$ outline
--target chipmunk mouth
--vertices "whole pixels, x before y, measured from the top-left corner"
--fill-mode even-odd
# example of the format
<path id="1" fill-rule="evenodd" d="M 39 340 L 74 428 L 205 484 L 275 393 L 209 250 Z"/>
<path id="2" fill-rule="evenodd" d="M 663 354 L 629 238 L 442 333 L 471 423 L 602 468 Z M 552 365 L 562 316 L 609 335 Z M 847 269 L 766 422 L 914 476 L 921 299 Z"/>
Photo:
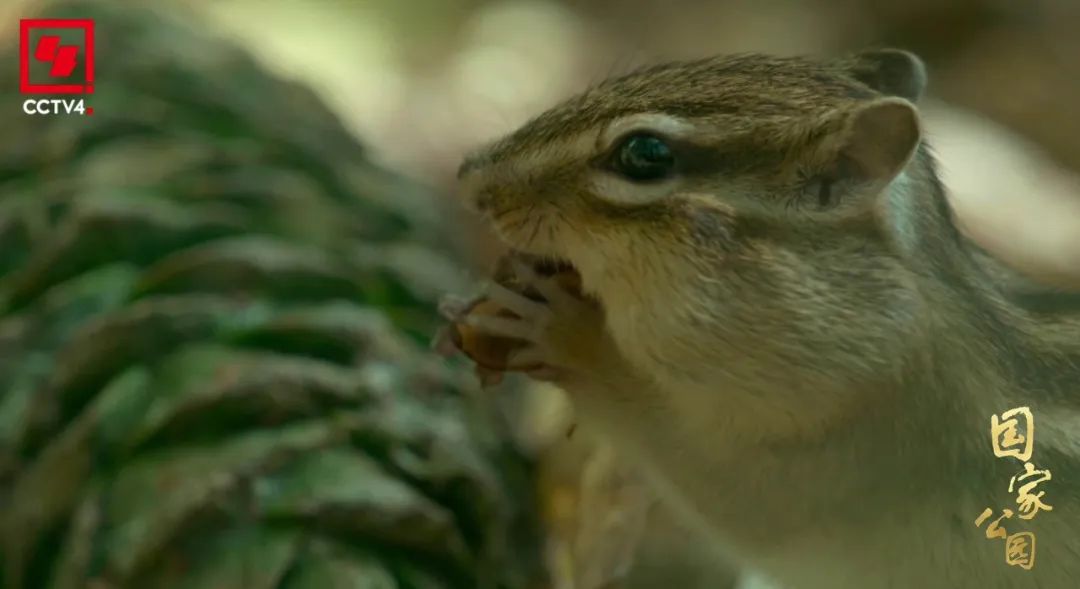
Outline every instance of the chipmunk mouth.
<path id="1" fill-rule="evenodd" d="M 512 249 L 509 254 L 508 259 L 515 259 L 525 263 L 535 271 L 538 275 L 547 277 L 564 272 L 569 272 L 578 273 L 577 269 L 572 262 L 564 258 L 536 254 L 516 249 Z"/>
<path id="2" fill-rule="evenodd" d="M 533 266 L 537 273 L 543 276 L 549 276 L 564 272 L 579 272 L 570 260 L 547 257 L 549 258 L 543 258 L 538 261 Z"/>
<path id="3" fill-rule="evenodd" d="M 514 259 L 522 262 L 532 269 L 539 276 L 547 278 L 561 276 L 565 277 L 565 284 L 572 285 L 575 294 L 580 293 L 580 273 L 573 263 L 566 259 L 527 253 L 519 250 L 511 250 L 510 254 L 502 259 L 506 262 L 496 270 L 496 279 L 512 276 L 514 272 L 509 262 Z"/>
<path id="4" fill-rule="evenodd" d="M 551 213 L 541 206 L 522 206 L 502 208 L 490 205 L 484 212 L 500 240 L 509 247 L 508 255 L 503 260 L 518 260 L 531 268 L 540 277 L 550 277 L 563 274 L 571 274 L 576 277 L 574 282 L 580 282 L 580 272 L 572 260 L 560 255 L 559 248 L 555 246 L 556 236 L 560 228 L 555 223 Z"/>

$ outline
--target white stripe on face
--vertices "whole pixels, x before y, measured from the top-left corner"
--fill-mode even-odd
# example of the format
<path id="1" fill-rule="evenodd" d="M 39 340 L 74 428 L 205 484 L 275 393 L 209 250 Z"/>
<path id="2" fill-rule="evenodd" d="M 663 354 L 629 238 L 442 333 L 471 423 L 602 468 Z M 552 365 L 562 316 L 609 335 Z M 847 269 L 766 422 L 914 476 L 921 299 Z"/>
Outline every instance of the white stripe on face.
<path id="1" fill-rule="evenodd" d="M 616 141 L 633 132 L 648 132 L 665 138 L 680 139 L 686 137 L 695 127 L 684 119 L 661 113 L 641 113 L 614 120 L 603 132 L 598 143 L 598 147 L 601 152 L 611 148 Z"/>

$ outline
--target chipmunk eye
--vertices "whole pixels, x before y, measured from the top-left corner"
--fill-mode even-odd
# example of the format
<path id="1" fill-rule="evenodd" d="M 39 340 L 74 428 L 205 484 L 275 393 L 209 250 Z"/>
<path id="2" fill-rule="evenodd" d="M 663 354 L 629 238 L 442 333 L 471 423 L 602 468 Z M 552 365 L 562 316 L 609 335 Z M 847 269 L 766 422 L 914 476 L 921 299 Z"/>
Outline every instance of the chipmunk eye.
<path id="1" fill-rule="evenodd" d="M 675 159 L 671 149 L 663 140 L 655 136 L 646 134 L 634 134 L 625 139 L 617 149 L 613 162 L 613 166 L 616 172 L 634 181 L 648 181 L 657 180 L 670 176 L 674 170 L 675 164 Z"/>

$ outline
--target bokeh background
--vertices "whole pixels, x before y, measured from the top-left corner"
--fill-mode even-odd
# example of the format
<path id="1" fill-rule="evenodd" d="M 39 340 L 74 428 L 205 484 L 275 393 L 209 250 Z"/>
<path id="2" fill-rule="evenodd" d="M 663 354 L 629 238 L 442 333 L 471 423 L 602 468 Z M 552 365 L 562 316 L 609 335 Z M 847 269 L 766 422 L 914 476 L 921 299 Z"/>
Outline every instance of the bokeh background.
<path id="1" fill-rule="evenodd" d="M 457 207 L 453 174 L 463 155 L 587 85 L 655 61 L 748 51 L 831 56 L 868 47 L 895 46 L 917 51 L 928 63 L 932 82 L 922 109 L 963 229 L 990 252 L 1042 285 L 1080 289 L 1080 2 L 1072 0 L 763 0 L 64 0 L 2 0 L 0 9 L 0 361 L 0 585 L 7 587 L 306 587 L 590 589 L 729 586 L 734 576 L 659 508 L 634 476 L 633 461 L 581 430 L 558 392 L 512 380 L 495 391 L 481 391 L 463 363 L 435 358 L 425 346 L 441 321 L 434 310 L 441 293 L 469 291 L 502 250 L 486 228 Z M 16 20 L 34 15 L 96 17 L 100 49 L 94 117 L 42 119 L 23 115 L 14 85 Z"/>

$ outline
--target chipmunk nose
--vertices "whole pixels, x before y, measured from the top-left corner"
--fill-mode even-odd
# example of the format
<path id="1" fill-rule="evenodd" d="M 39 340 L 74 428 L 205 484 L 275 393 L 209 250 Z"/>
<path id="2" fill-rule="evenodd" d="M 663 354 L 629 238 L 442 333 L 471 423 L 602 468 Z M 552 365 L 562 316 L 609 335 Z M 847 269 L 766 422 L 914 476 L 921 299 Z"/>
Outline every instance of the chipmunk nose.
<path id="1" fill-rule="evenodd" d="M 460 180 L 464 179 L 469 173 L 483 166 L 486 162 L 486 158 L 478 156 L 467 156 L 457 170 L 457 179 Z"/>
<path id="2" fill-rule="evenodd" d="M 478 156 L 470 156 L 465 159 L 458 169 L 457 176 L 459 182 L 458 189 L 465 202 L 478 211 L 483 212 L 487 207 L 490 196 L 485 188 L 486 184 L 480 170 L 490 163 L 489 158 Z"/>

